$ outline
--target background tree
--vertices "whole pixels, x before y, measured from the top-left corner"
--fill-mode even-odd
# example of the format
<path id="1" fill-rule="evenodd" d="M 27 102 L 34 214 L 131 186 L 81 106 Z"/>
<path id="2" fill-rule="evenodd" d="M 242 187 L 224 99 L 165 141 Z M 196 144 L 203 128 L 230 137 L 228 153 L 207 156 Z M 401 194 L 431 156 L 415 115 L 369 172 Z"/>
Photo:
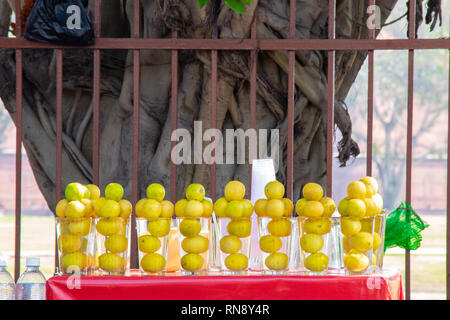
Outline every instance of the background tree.
<path id="1" fill-rule="evenodd" d="M 141 37 L 146 38 L 167 38 L 174 29 L 184 38 L 212 38 L 212 26 L 217 26 L 218 38 L 248 38 L 256 7 L 258 6 L 257 35 L 260 39 L 289 38 L 289 0 L 253 0 L 242 15 L 235 12 L 219 0 L 212 0 L 201 10 L 196 0 L 141 0 Z M 325 185 L 326 159 L 327 53 L 318 51 L 296 51 L 296 62 L 294 128 L 294 197 L 298 198 L 302 185 L 310 180 Z M 103 50 L 101 57 L 101 116 L 100 183 L 102 188 L 113 180 L 125 186 L 125 197 L 131 198 L 131 167 L 133 86 L 132 75 L 132 53 L 125 50 Z M 24 67 L 23 140 L 36 180 L 50 207 L 55 207 L 55 135 L 56 121 L 55 58 L 53 50 L 24 50 Z M 139 196 L 144 196 L 146 186 L 153 181 L 168 187 L 170 172 L 170 130 L 171 52 L 164 50 L 143 51 L 141 57 Z M 87 50 L 66 50 L 64 54 L 63 105 L 63 186 L 73 181 L 88 183 L 92 180 L 92 52 Z M 287 79 L 288 53 L 283 51 L 260 52 L 257 76 L 257 129 L 280 128 L 280 168 L 277 178 L 285 182 L 287 131 Z M 217 128 L 249 128 L 249 82 L 250 56 L 248 52 L 228 51 L 219 53 Z M 179 62 L 180 66 L 178 112 L 179 127 L 193 131 L 193 120 L 201 120 L 205 131 L 209 126 L 210 80 L 210 52 L 199 50 L 181 51 Z M 342 104 L 365 59 L 367 52 L 338 51 L 336 55 L 336 97 L 335 122 L 343 137 L 337 145 L 340 164 L 345 165 L 349 158 L 359 154 L 359 147 L 352 139 L 352 124 L 348 113 Z M 337 0 L 336 38 L 366 38 L 368 33 L 366 25 L 368 0 Z M 328 0 L 307 1 L 297 0 L 297 39 L 327 38 Z M 102 37 L 129 37 L 133 19 L 133 0 L 109 0 L 102 2 Z M 0 96 L 12 118 L 15 122 L 15 50 L 0 50 Z M 179 198 L 187 185 L 194 181 L 204 184 L 209 190 L 209 172 L 206 165 L 182 165 L 177 172 L 177 194 Z M 219 165 L 217 169 L 217 194 L 222 194 L 225 182 L 235 178 L 248 183 L 247 165 Z M 378 0 L 377 4 L 381 9 L 381 20 L 384 24 L 397 0 Z M 5 37 L 9 21 L 0 20 L 1 35 Z M 88 3 L 89 14 L 93 13 L 94 1 Z M 0 16 L 7 10 L 3 4 Z"/>

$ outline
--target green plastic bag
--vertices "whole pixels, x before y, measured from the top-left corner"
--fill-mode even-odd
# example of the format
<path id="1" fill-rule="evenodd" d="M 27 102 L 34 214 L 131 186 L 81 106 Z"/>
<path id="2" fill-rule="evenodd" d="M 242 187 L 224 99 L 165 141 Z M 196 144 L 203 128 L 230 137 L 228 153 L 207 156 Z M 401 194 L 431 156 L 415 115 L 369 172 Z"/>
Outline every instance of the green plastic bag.
<path id="1" fill-rule="evenodd" d="M 429 227 L 429 224 L 425 222 L 419 217 L 411 206 L 411 205 L 406 202 L 402 202 L 397 209 L 392 212 L 387 216 L 386 221 L 384 252 L 388 248 L 397 247 L 395 246 L 408 250 L 415 250 L 420 247 L 422 239 L 421 233 L 425 228 Z"/>

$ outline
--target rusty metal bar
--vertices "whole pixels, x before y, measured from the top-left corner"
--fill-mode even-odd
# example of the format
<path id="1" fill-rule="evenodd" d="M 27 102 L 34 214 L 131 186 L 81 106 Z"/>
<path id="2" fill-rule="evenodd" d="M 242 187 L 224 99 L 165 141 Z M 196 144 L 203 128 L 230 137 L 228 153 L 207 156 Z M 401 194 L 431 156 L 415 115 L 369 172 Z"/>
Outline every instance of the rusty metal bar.
<path id="1" fill-rule="evenodd" d="M 133 138 L 132 183 L 132 199 L 133 206 L 134 208 L 138 200 L 139 190 L 138 169 L 139 171 L 139 122 L 140 100 L 140 50 L 136 48 L 133 52 L 133 78 L 134 82 L 133 95 Z M 130 267 L 133 269 L 137 269 L 139 265 L 138 261 L 137 246 L 136 221 L 134 215 L 131 221 L 131 231 L 130 262 Z M 140 5 L 139 0 L 134 0 L 134 13 L 133 38 L 139 38 L 140 34 Z"/>
<path id="2" fill-rule="evenodd" d="M 0 37 L 0 48 L 21 49 L 56 49 L 60 48 L 91 49 L 130 50 L 136 49 L 147 50 L 155 49 L 168 50 L 256 50 L 263 51 L 286 50 L 322 50 L 326 51 L 331 50 L 383 50 L 436 49 L 450 49 L 450 42 L 447 38 L 433 39 L 324 39 L 255 39 L 169 39 L 150 39 L 122 38 L 102 38 L 96 39 L 95 45 L 82 47 L 76 46 L 62 46 L 46 43 L 39 43 L 17 38 L 10 38 Z"/>
<path id="3" fill-rule="evenodd" d="M 210 128 L 217 128 L 217 93 L 218 71 L 218 50 L 212 50 L 211 56 L 212 54 L 211 87 L 211 98 L 210 121 Z M 214 203 L 216 199 L 216 165 L 215 160 L 210 166 L 210 180 L 211 198 Z M 212 157 L 215 158 L 215 149 L 212 152 Z M 213 138 L 216 143 L 214 136 Z"/>
<path id="4" fill-rule="evenodd" d="M 372 170 L 373 148 L 373 119 L 374 97 L 374 50 L 369 50 L 368 57 L 368 102 L 367 125 L 367 146 L 366 171 L 366 175 L 372 176 Z M 375 39 L 375 29 L 369 27 L 368 31 L 368 35 L 369 39 Z M 369 6 L 375 6 L 375 0 L 369 0 Z"/>
<path id="5" fill-rule="evenodd" d="M 16 152 L 15 175 L 15 251 L 14 278 L 16 282 L 20 276 L 21 241 L 21 197 L 22 175 L 22 117 L 23 95 L 23 69 L 22 62 L 23 58 L 21 49 L 15 49 L 16 59 L 16 137 Z M 22 37 L 21 18 L 21 11 L 20 0 L 15 0 L 16 26 L 16 37 Z"/>
<path id="6" fill-rule="evenodd" d="M 414 96 L 413 98 L 414 90 L 414 50 L 410 49 L 408 56 L 408 100 L 407 123 L 407 135 L 406 158 L 406 201 L 411 204 L 412 196 L 412 150 L 413 128 L 413 118 Z M 405 254 L 405 296 L 406 300 L 410 300 L 411 296 L 411 266 L 410 251 L 406 249 Z M 409 22 L 408 39 L 415 39 L 415 25 L 416 1 L 409 1 Z"/>
<path id="7" fill-rule="evenodd" d="M 286 197 L 293 200 L 293 160 L 294 128 L 295 95 L 295 51 L 291 50 L 289 52 L 289 61 L 288 84 L 288 101 L 287 124 L 287 168 L 286 191 Z M 296 0 L 290 0 L 290 22 L 289 26 L 290 35 L 290 39 L 295 39 L 296 35 Z"/>
<path id="8" fill-rule="evenodd" d="M 178 116 L 178 60 L 178 50 L 172 50 L 172 59 L 171 63 L 172 69 L 172 79 L 171 102 L 171 130 L 172 132 L 176 130 L 178 126 L 177 116 Z M 170 163 L 170 199 L 172 203 L 176 203 L 177 179 L 177 166 L 172 160 Z M 171 150 L 173 150 L 176 145 L 176 141 L 171 141 Z M 176 39 L 177 37 L 177 31 L 172 31 L 172 37 Z"/>
<path id="9" fill-rule="evenodd" d="M 448 88 L 448 125 L 447 148 L 447 207 L 446 228 L 447 232 L 446 241 L 447 254 L 446 259 L 446 268 L 447 272 L 446 281 L 446 296 L 447 300 L 450 300 L 450 261 L 448 255 L 448 248 L 450 248 L 450 233 L 447 231 L 450 230 L 450 49 L 448 53 L 449 55 L 449 59 Z"/>
<path id="10" fill-rule="evenodd" d="M 100 167 L 100 120 L 100 95 L 101 61 L 100 49 L 95 49 L 94 52 L 93 87 L 93 160 L 92 158 L 93 166 L 93 184 L 100 186 L 99 166 Z M 96 42 L 101 35 L 101 0 L 95 1 L 94 22 L 94 33 Z"/>
<path id="11" fill-rule="evenodd" d="M 257 73 L 258 53 L 256 50 L 252 50 L 250 57 L 251 62 L 250 71 L 250 129 L 256 129 L 256 103 L 257 81 Z M 257 22 L 258 8 L 257 6 L 254 12 L 254 16 L 251 28 L 251 39 L 255 40 L 257 36 L 257 31 L 256 26 Z M 252 178 L 252 163 L 249 157 L 249 184 L 248 197 L 251 198 Z"/>
<path id="12" fill-rule="evenodd" d="M 328 97 L 327 120 L 327 165 L 326 163 L 327 170 L 326 189 L 328 197 L 332 197 L 332 193 L 333 155 L 333 139 L 334 117 L 335 82 L 334 80 L 335 76 L 335 50 L 328 50 Z M 336 9 L 336 0 L 329 0 L 329 8 L 328 31 L 328 39 L 335 39 L 335 31 Z"/>

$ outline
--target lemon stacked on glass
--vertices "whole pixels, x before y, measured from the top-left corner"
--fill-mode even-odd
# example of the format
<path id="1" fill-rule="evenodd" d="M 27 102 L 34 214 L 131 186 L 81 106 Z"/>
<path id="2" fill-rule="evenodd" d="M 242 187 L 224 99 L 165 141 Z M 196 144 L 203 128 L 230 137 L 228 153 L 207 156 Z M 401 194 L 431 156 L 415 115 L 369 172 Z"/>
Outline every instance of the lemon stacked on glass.
<path id="1" fill-rule="evenodd" d="M 151 274 L 158 274 L 164 272 L 166 269 L 168 249 L 168 244 L 174 207 L 170 201 L 164 200 L 165 194 L 165 189 L 161 184 L 153 183 L 148 186 L 146 192 L 147 197 L 138 201 L 135 210 L 137 217 L 137 230 L 139 254 L 139 258 L 141 271 Z"/>
<path id="2" fill-rule="evenodd" d="M 291 235 L 292 223 L 291 219 L 294 208 L 292 201 L 288 198 L 284 198 L 285 190 L 283 184 L 278 181 L 273 181 L 266 184 L 264 191 L 267 199 L 258 199 L 255 203 L 255 211 L 258 216 L 259 238 L 259 245 L 262 252 L 262 265 L 261 269 L 266 273 L 283 273 L 288 270 L 289 258 L 289 252 Z"/>
<path id="3" fill-rule="evenodd" d="M 299 199 L 296 205 L 296 211 L 299 216 L 299 229 L 300 245 L 302 252 L 304 267 L 311 272 L 318 273 L 326 271 L 328 267 L 329 259 L 329 242 L 334 241 L 330 237 L 332 222 L 331 217 L 335 211 L 336 207 L 334 200 L 329 197 L 323 197 L 324 193 L 322 187 L 316 183 L 307 183 L 302 190 L 303 198 Z"/>
<path id="4" fill-rule="evenodd" d="M 180 246 L 181 268 L 185 274 L 192 274 L 206 271 L 208 260 L 208 253 L 210 234 L 210 219 L 213 212 L 213 206 L 212 202 L 205 198 L 205 189 L 201 184 L 195 183 L 188 186 L 185 193 L 186 198 L 176 202 L 175 207 L 175 213 L 177 217 Z"/>
<path id="5" fill-rule="evenodd" d="M 97 217 L 96 226 L 97 234 L 98 266 L 104 273 L 111 274 L 124 274 L 126 270 L 129 245 L 129 218 L 132 213 L 132 205 L 128 200 L 122 199 L 124 192 L 123 187 L 117 183 L 109 183 L 104 190 L 105 197 L 101 197 L 95 202 L 94 207 L 95 213 Z"/>
<path id="6" fill-rule="evenodd" d="M 63 274 L 77 273 L 82 274 L 86 274 L 91 272 L 95 264 L 95 251 L 94 247 L 95 243 L 95 219 L 94 221 L 95 214 L 93 206 L 95 202 L 100 196 L 100 189 L 94 185 L 83 185 L 79 183 L 69 183 L 65 190 L 65 198 L 57 203 L 56 210 L 57 243 L 60 256 L 60 268 Z"/>
<path id="7" fill-rule="evenodd" d="M 381 267 L 383 254 L 383 242 L 384 236 L 385 216 L 383 212 L 383 200 L 381 196 L 378 192 L 378 183 L 373 177 L 367 176 L 358 181 L 354 181 L 349 184 L 347 188 L 347 197 L 339 202 L 338 206 L 338 210 L 341 216 L 342 247 L 344 252 L 344 267 L 351 272 L 358 273 L 366 271 L 370 265 Z"/>
<path id="8" fill-rule="evenodd" d="M 238 181 L 229 181 L 225 187 L 224 194 L 225 197 L 219 198 L 214 205 L 214 212 L 218 220 L 218 226 L 221 267 L 223 271 L 231 273 L 238 273 L 247 270 L 250 251 L 251 219 L 253 211 L 253 206 L 250 200 L 244 199 L 246 191 L 244 185 Z"/>

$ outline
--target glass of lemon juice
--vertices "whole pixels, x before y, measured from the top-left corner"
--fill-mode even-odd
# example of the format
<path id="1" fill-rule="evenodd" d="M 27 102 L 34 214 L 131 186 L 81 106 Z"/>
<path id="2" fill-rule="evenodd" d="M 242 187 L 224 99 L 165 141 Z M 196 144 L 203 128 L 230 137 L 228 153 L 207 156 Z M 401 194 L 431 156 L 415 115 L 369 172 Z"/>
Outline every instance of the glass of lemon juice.
<path id="1" fill-rule="evenodd" d="M 56 218 L 56 224 L 57 240 L 59 255 L 59 260 L 60 272 L 63 274 L 70 274 L 89 275 L 93 273 L 95 265 L 95 219 L 88 217 L 83 217 L 79 218 Z"/>

